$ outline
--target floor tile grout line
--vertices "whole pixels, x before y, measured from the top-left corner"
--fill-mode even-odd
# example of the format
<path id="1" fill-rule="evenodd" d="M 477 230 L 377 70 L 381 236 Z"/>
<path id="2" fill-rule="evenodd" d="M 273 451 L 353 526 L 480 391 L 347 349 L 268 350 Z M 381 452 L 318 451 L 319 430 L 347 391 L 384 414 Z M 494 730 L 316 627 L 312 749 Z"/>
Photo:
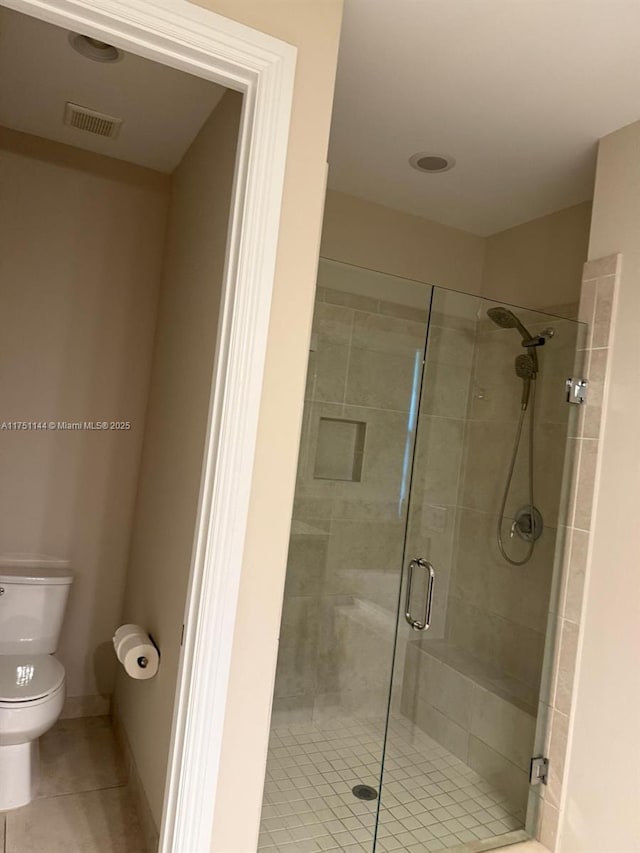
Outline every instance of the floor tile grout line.
<path id="1" fill-rule="evenodd" d="M 80 796 L 86 794 L 95 793 L 100 791 L 111 790 L 128 787 L 128 782 L 121 784 L 107 785 L 95 788 L 89 788 L 76 791 L 69 791 L 62 793 L 47 795 L 41 795 L 34 798 L 33 802 L 44 800 L 50 800 L 59 799 L 72 796 Z"/>
<path id="2" fill-rule="evenodd" d="M 57 839 L 62 844 L 76 850 L 75 845 L 90 842 L 93 853 L 111 853 L 123 843 L 133 842 L 136 850 L 142 850 L 144 843 L 139 815 L 127 795 L 129 780 L 122 781 L 122 758 L 120 746 L 111 726 L 96 726 L 96 717 L 64 719 L 43 736 L 41 743 L 41 780 L 52 788 L 66 782 L 70 789 L 35 797 L 32 801 L 19 809 L 3 814 L 3 836 L 0 848 L 4 853 L 21 849 L 24 843 L 35 845 L 34 849 L 44 850 L 48 847 L 44 839 L 51 815 L 72 814 L 79 800 L 90 797 L 87 815 L 91 814 L 91 823 L 98 827 L 107 819 L 110 840 L 107 846 L 93 847 L 97 843 L 94 837 L 77 839 L 71 823 L 67 826 L 61 824 L 63 837 Z M 78 791 L 76 783 L 85 784 L 85 778 L 92 785 Z M 99 715 L 109 721 L 108 715 Z"/>

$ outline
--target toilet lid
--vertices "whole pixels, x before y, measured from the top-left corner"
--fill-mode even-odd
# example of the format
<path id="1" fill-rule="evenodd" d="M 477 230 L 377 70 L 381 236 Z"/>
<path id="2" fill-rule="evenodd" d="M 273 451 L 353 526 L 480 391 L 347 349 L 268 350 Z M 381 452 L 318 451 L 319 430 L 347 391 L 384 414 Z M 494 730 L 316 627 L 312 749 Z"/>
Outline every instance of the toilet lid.
<path id="1" fill-rule="evenodd" d="M 63 665 L 52 655 L 24 655 L 0 655 L 0 703 L 32 701 L 43 698 L 57 689 L 64 682 L 65 672 Z"/>

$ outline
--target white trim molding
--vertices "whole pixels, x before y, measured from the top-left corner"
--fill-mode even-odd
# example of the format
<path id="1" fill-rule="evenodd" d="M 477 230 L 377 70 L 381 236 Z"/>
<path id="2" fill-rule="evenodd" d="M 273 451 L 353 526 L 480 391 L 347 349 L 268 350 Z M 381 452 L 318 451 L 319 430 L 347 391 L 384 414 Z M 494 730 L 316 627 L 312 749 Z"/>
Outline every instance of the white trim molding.
<path id="1" fill-rule="evenodd" d="M 243 106 L 216 355 L 200 497 L 185 618 L 184 639 L 178 681 L 160 844 L 160 853 L 209 853 L 211 840 L 236 611 L 246 531 L 275 264 L 295 67 L 296 48 L 183 0 L 0 0 L 2 5 L 74 31 L 80 31 L 157 62 L 197 75 L 243 93 Z"/>

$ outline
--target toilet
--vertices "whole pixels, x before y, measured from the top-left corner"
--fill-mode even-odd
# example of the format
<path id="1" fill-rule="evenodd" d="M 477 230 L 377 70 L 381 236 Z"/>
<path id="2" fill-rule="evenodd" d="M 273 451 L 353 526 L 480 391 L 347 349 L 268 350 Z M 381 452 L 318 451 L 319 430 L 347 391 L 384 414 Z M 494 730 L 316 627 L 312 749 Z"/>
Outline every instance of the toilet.
<path id="1" fill-rule="evenodd" d="M 65 697 L 65 668 L 55 656 L 73 576 L 66 561 L 39 555 L 11 555 L 0 558 L 0 812 L 26 805 L 34 798 L 38 777 L 38 738 L 53 726 L 61 713 Z"/>

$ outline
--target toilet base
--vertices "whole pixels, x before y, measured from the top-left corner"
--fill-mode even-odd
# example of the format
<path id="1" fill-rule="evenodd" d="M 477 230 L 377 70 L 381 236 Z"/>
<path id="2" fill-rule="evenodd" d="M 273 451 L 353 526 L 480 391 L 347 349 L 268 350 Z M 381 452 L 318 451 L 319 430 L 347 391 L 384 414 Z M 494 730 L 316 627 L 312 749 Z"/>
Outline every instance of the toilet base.
<path id="1" fill-rule="evenodd" d="M 0 812 L 26 805 L 34 798 L 38 779 L 39 765 L 39 753 L 38 738 L 26 743 L 11 745 L 0 746 Z"/>

